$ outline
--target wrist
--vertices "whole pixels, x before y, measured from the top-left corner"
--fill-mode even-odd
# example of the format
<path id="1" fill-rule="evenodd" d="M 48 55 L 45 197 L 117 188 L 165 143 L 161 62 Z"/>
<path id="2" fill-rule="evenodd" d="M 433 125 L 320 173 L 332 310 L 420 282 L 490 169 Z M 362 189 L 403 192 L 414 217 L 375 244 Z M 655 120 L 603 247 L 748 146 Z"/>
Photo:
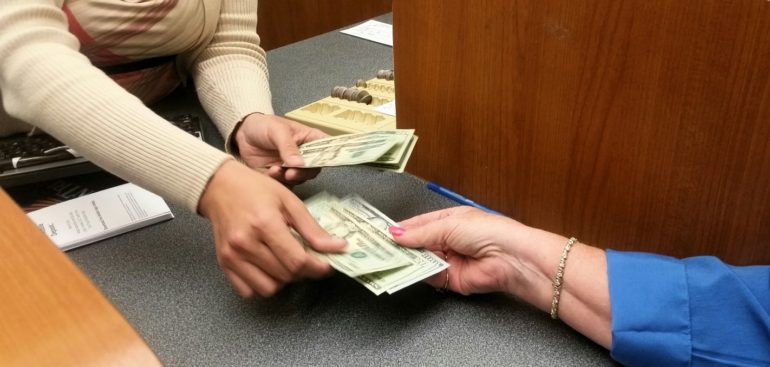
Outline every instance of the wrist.
<path id="1" fill-rule="evenodd" d="M 234 160 L 227 160 L 214 172 L 200 197 L 198 204 L 198 213 L 203 216 L 210 219 L 216 211 L 216 206 L 221 202 L 218 198 L 221 192 L 225 192 L 227 191 L 226 187 L 231 177 L 238 175 L 237 171 L 242 165 Z"/>
<path id="2" fill-rule="evenodd" d="M 234 155 L 238 155 L 240 151 L 239 149 L 239 145 L 246 142 L 247 137 L 248 133 L 248 127 L 244 126 L 252 123 L 257 120 L 265 114 L 259 112 L 255 112 L 246 116 L 240 121 L 236 124 L 230 134 L 230 139 L 227 140 L 231 143 L 228 147 L 228 152 Z"/>
<path id="3" fill-rule="evenodd" d="M 507 292 L 525 301 L 546 312 L 550 312 L 553 293 L 553 278 L 558 266 L 562 250 L 568 238 L 535 228 L 528 228 L 524 236 L 516 241 L 519 245 L 512 249 L 511 263 L 515 268 L 514 276 L 507 286 Z"/>

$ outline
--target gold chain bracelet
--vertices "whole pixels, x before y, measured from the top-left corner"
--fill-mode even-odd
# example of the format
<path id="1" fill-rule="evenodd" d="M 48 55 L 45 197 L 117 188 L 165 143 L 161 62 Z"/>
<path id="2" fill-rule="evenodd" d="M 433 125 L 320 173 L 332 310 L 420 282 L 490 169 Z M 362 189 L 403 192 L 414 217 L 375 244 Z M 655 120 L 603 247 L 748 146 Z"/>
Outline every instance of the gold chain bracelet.
<path id="1" fill-rule="evenodd" d="M 564 272 L 568 255 L 572 247 L 577 241 L 576 237 L 572 237 L 567 242 L 562 252 L 556 274 L 553 280 L 553 295 L 551 307 L 551 319 L 558 319 L 559 304 L 561 291 Z"/>

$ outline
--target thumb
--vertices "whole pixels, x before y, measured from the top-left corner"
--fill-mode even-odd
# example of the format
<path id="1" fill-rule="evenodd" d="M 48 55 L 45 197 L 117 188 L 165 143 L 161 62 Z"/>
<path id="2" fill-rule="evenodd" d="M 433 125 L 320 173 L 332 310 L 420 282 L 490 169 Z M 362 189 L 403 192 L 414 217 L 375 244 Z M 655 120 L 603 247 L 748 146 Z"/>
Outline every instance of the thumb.
<path id="1" fill-rule="evenodd" d="M 289 167 L 300 167 L 304 166 L 304 161 L 299 153 L 299 149 L 294 140 L 292 131 L 287 125 L 282 125 L 281 128 L 273 129 L 271 132 L 271 141 L 278 151 L 283 162 Z"/>
<path id="2" fill-rule="evenodd" d="M 302 203 L 297 200 L 299 205 L 287 205 L 287 210 L 294 229 L 301 235 L 312 249 L 322 252 L 339 252 L 344 251 L 347 243 L 344 239 L 331 236 L 327 231 L 323 229 Z"/>
<path id="3" fill-rule="evenodd" d="M 422 226 L 411 227 L 407 229 L 399 226 L 392 226 L 387 229 L 393 236 L 395 242 L 405 247 L 416 248 L 425 248 L 431 250 L 440 250 L 442 239 L 446 237 L 442 234 L 446 231 L 438 222 L 432 222 Z"/>

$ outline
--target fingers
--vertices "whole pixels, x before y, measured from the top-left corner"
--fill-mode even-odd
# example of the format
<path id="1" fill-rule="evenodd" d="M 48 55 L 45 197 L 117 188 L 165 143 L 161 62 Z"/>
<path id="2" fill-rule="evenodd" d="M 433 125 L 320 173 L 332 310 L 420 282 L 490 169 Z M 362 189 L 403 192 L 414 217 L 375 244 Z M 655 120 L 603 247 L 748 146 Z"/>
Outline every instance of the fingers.
<path id="1" fill-rule="evenodd" d="M 405 247 L 419 248 L 440 249 L 442 244 L 446 244 L 446 240 L 451 232 L 457 227 L 459 214 L 468 213 L 477 210 L 473 208 L 462 206 L 445 209 L 423 214 L 401 222 L 396 226 L 390 227 L 389 230 L 396 242 Z"/>
<path id="2" fill-rule="evenodd" d="M 406 247 L 417 248 L 440 249 L 448 235 L 456 225 L 454 221 L 432 221 L 420 226 L 414 226 L 410 228 L 396 227 L 390 227 L 389 230 L 393 236 L 396 243 Z"/>
<path id="3" fill-rule="evenodd" d="M 267 172 L 268 176 L 278 181 L 283 182 L 285 183 L 284 176 L 286 169 L 282 167 L 279 165 L 273 165 L 268 168 Z"/>
<path id="4" fill-rule="evenodd" d="M 324 262 L 317 258 L 313 256 L 309 256 L 309 258 L 301 272 L 297 275 L 299 275 L 295 280 L 306 278 L 313 279 L 318 279 L 327 276 L 331 273 L 332 269 L 329 264 Z"/>
<path id="5" fill-rule="evenodd" d="M 304 161 L 300 155 L 298 145 L 304 143 L 323 138 L 328 137 L 328 135 L 317 129 L 311 128 L 307 126 L 291 120 L 278 117 L 281 123 L 279 128 L 274 128 L 270 130 L 271 140 L 278 151 L 281 158 L 286 165 L 290 167 L 300 167 L 304 166 Z M 304 181 L 317 175 L 317 171 L 307 178 L 297 178 L 287 177 L 288 180 L 300 180 Z M 299 175 L 306 175 L 309 173 L 302 173 Z"/>
<path id="6" fill-rule="evenodd" d="M 321 172 L 321 168 L 312 168 L 302 169 L 290 168 L 285 170 L 284 179 L 288 182 L 297 184 L 314 178 Z"/>
<path id="7" fill-rule="evenodd" d="M 286 283 L 306 277 L 317 278 L 328 274 L 332 268 L 309 253 L 300 242 L 292 236 L 291 227 L 296 227 L 320 250 L 335 250 L 345 247 L 344 240 L 331 238 L 315 221 L 299 199 L 278 183 L 237 163 L 225 163 L 214 176 L 201 199 L 200 210 L 211 221 L 214 228 L 216 246 L 219 263 L 236 292 L 245 297 L 256 295 L 269 297 L 282 288 Z"/>
<path id="8" fill-rule="evenodd" d="M 329 135 L 325 133 L 318 129 L 313 128 L 308 130 L 308 132 L 303 142 L 307 142 L 329 137 Z"/>
<path id="9" fill-rule="evenodd" d="M 287 185 L 292 186 L 300 184 L 315 177 L 320 173 L 320 169 L 318 168 L 307 169 L 289 168 L 282 167 L 278 165 L 273 165 L 267 170 L 267 174 L 272 178 L 281 182 Z"/>
<path id="10" fill-rule="evenodd" d="M 269 137 L 272 143 L 278 151 L 281 158 L 286 165 L 292 167 L 300 167 L 304 166 L 304 160 L 300 155 L 298 146 L 294 139 L 292 129 L 286 125 L 275 125 L 275 127 L 269 131 Z"/>
<path id="11" fill-rule="evenodd" d="M 444 287 L 446 276 L 446 272 L 447 274 L 448 270 L 443 270 L 445 271 L 440 272 L 437 274 L 425 279 L 424 282 L 434 288 L 438 289 L 442 289 Z"/>
<path id="12" fill-rule="evenodd" d="M 325 137 L 326 134 L 317 129 L 310 128 L 294 121 L 273 115 L 252 114 L 247 117 L 236 135 L 242 157 L 252 167 L 269 167 L 268 176 L 290 185 L 295 185 L 318 176 L 320 169 L 294 169 L 285 167 L 304 167 L 304 160 L 299 153 L 298 145 Z"/>
<path id="13" fill-rule="evenodd" d="M 257 294 L 263 297 L 269 297 L 275 294 L 284 284 L 271 277 L 260 269 L 245 261 L 231 257 L 225 256 L 221 259 L 226 276 L 237 293 L 243 297 L 247 298 Z"/>
<path id="14" fill-rule="evenodd" d="M 331 271 L 330 266 L 313 256 L 297 245 L 298 252 L 293 253 L 287 249 L 295 246 L 284 243 L 278 246 L 270 247 L 266 245 L 256 243 L 246 251 L 246 246 L 225 250 L 220 254 L 221 264 L 228 280 L 239 295 L 246 298 L 256 295 L 263 297 L 271 297 L 287 283 L 306 278 L 316 279 L 328 275 Z M 289 254 L 281 257 L 277 253 Z"/>
<path id="15" fill-rule="evenodd" d="M 449 273 L 449 269 L 446 269 L 438 273 L 423 280 L 425 283 L 435 288 L 440 289 L 444 287 L 447 282 L 447 276 Z"/>
<path id="16" fill-rule="evenodd" d="M 405 228 L 405 229 L 422 226 L 428 223 L 443 219 L 461 212 L 466 212 L 473 209 L 469 207 L 463 206 L 458 206 L 456 207 L 448 208 L 427 213 L 419 215 L 403 221 L 399 222 L 399 226 Z"/>
<path id="17" fill-rule="evenodd" d="M 250 286 L 243 280 L 237 275 L 233 272 L 225 268 L 224 267 L 223 271 L 231 285 L 234 289 L 241 297 L 248 298 L 252 296 L 254 292 Z"/>
<path id="18" fill-rule="evenodd" d="M 259 295 L 265 297 L 272 295 L 286 283 L 304 278 L 318 278 L 328 275 L 331 271 L 330 266 L 307 252 L 291 233 L 288 226 L 280 220 L 273 217 L 264 221 L 256 220 L 252 224 L 259 234 L 260 241 L 252 240 L 249 245 L 247 238 L 231 238 L 229 242 L 244 261 L 240 262 L 236 261 L 229 263 L 238 277 Z M 338 251 L 344 249 L 345 241 L 331 237 L 326 231 L 322 229 L 298 199 L 284 196 L 288 222 L 318 251 Z M 243 291 L 243 285 L 231 279 L 234 287 L 242 295 L 249 293 Z"/>
<path id="19" fill-rule="evenodd" d="M 288 251 L 283 251 L 283 255 L 272 248 L 260 242 L 253 238 L 241 238 L 229 241 L 231 248 L 238 254 L 234 254 L 235 262 L 244 260 L 248 263 L 253 265 L 270 275 L 271 277 L 283 282 L 288 282 L 294 277 L 294 273 L 302 266 L 302 260 L 294 259 L 284 259 L 280 256 L 290 256 L 300 258 L 304 255 L 304 250 L 300 249 L 296 252 L 290 255 Z M 287 243 L 281 247 L 287 247 L 291 248 L 300 246 L 289 243 Z M 267 239 L 267 243 L 272 243 Z"/>
<path id="20" fill-rule="evenodd" d="M 333 237 L 326 232 L 309 213 L 306 208 L 298 198 L 286 203 L 286 209 L 292 226 L 308 243 L 313 249 L 323 252 L 339 252 L 344 250 L 347 242 L 343 239 Z"/>
<path id="21" fill-rule="evenodd" d="M 288 282 L 293 276 L 301 271 L 305 267 L 309 257 L 306 251 L 294 236 L 293 237 L 288 229 L 284 224 L 283 229 L 275 225 L 271 231 L 268 227 L 262 234 L 262 239 L 266 245 L 274 255 L 275 259 L 279 263 L 287 270 L 290 275 L 281 279 Z"/>
<path id="22" fill-rule="evenodd" d="M 329 135 L 316 128 L 311 128 L 306 125 L 302 124 L 290 119 L 283 119 L 285 124 L 287 124 L 292 130 L 300 135 L 299 144 L 308 142 L 313 141 L 319 139 L 328 137 Z"/>

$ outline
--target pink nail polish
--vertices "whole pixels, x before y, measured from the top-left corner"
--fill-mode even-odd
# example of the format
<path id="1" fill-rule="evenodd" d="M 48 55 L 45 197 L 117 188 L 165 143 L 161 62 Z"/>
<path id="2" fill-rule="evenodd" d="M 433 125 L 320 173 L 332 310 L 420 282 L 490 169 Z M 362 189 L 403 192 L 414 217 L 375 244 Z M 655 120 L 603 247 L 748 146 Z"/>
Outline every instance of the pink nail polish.
<path id="1" fill-rule="evenodd" d="M 397 237 L 402 235 L 406 231 L 404 228 L 395 226 L 392 226 L 388 228 L 389 231 L 392 235 Z"/>

